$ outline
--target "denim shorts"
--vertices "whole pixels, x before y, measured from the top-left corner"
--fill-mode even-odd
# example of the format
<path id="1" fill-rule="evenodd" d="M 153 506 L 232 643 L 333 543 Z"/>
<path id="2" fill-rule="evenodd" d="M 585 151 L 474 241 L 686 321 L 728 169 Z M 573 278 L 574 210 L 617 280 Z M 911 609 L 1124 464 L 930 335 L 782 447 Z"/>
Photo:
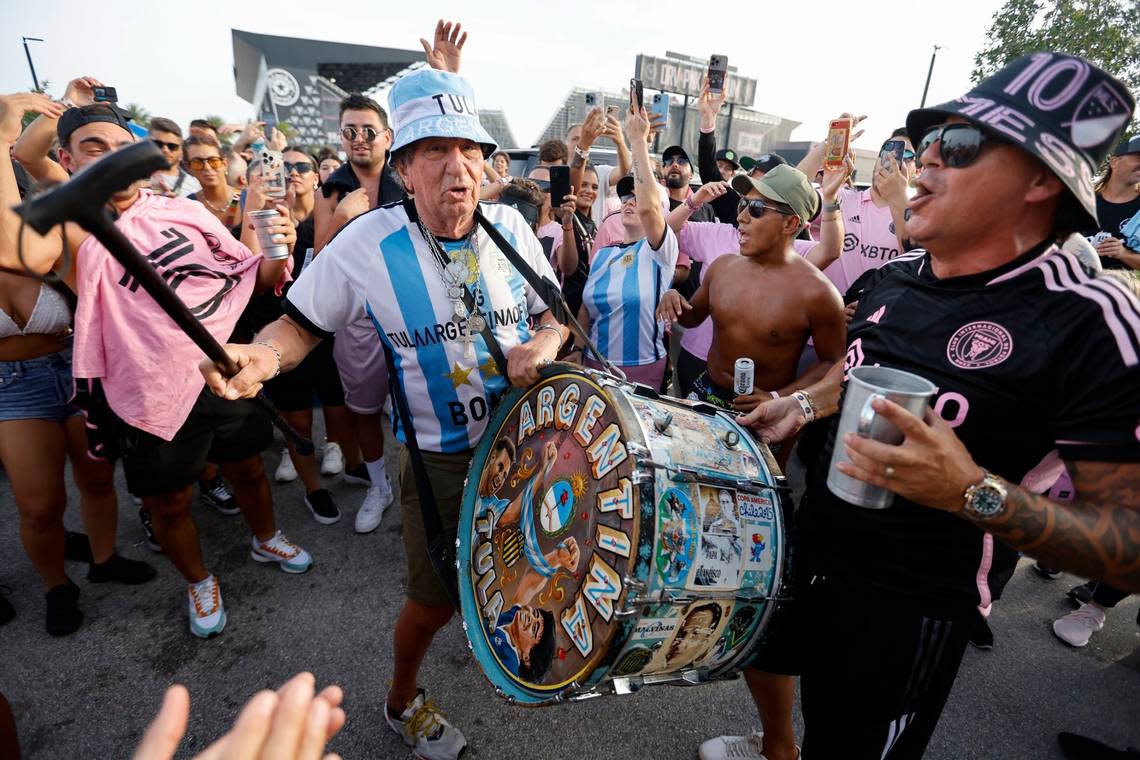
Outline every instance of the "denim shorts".
<path id="1" fill-rule="evenodd" d="M 61 422 L 78 413 L 79 409 L 71 403 L 74 391 L 71 363 L 71 348 L 29 360 L 17 361 L 0 361 L 0 421 L 39 419 Z"/>

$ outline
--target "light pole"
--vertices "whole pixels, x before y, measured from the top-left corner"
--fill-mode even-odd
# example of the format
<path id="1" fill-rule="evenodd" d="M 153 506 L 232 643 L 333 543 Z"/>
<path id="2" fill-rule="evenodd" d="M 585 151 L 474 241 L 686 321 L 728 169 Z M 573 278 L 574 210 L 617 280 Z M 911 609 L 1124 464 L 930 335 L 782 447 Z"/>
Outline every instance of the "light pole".
<path id="1" fill-rule="evenodd" d="M 40 92 L 40 87 L 29 48 L 27 43 L 30 41 L 44 42 L 42 38 L 27 37 L 22 37 L 23 45 L 32 77 L 35 91 Z"/>
<path id="2" fill-rule="evenodd" d="M 936 55 L 941 46 L 934 45 L 927 76 L 921 101 L 920 108 L 925 107 L 925 103 L 928 91 Z"/>

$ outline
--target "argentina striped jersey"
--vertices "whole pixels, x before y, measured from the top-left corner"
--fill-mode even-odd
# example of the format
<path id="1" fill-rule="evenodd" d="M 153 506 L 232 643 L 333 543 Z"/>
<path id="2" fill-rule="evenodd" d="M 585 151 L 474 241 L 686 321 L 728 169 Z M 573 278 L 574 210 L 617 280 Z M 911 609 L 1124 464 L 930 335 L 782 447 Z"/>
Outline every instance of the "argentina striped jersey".
<path id="1" fill-rule="evenodd" d="M 465 326 L 456 320 L 443 278 L 431 251 L 399 202 L 365 213 L 346 225 L 310 264 L 288 293 L 285 312 L 313 334 L 326 336 L 367 315 L 372 320 L 394 359 L 394 369 L 407 397 L 419 446 L 424 450 L 451 453 L 465 451 L 477 445 L 492 406 L 509 382 L 500 375 L 482 337 L 476 337 L 472 352 L 464 340 Z M 548 308 L 480 228 L 475 237 L 479 268 L 477 307 L 488 321 L 504 354 L 531 337 L 526 318 Z M 511 207 L 481 203 L 481 210 L 535 271 L 554 282 L 554 276 L 539 243 L 520 214 Z M 440 241 L 450 255 L 465 255 L 466 243 Z M 404 431 L 396 424 L 396 437 L 406 442 Z"/>
<path id="2" fill-rule="evenodd" d="M 654 315 L 661 296 L 670 287 L 679 251 L 676 236 L 667 226 L 661 247 L 654 250 L 645 237 L 634 243 L 607 247 L 598 251 L 590 265 L 590 272 L 584 288 L 583 301 L 590 318 L 590 337 L 610 361 L 619 366 L 649 365 L 665 357 L 661 342 L 662 326 Z"/>

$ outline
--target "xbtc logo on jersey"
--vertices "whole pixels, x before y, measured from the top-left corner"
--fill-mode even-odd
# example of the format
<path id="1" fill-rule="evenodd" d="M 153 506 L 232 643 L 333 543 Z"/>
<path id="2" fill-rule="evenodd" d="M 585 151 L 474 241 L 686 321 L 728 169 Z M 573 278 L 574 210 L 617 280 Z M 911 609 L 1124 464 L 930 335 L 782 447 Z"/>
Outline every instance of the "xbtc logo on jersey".
<path id="1" fill-rule="evenodd" d="M 1008 359 L 1012 352 L 1013 344 L 1012 337 L 1007 329 L 995 323 L 986 321 L 970 322 L 959 328 L 949 340 L 946 353 L 949 362 L 962 369 L 980 369 L 994 366 Z"/>

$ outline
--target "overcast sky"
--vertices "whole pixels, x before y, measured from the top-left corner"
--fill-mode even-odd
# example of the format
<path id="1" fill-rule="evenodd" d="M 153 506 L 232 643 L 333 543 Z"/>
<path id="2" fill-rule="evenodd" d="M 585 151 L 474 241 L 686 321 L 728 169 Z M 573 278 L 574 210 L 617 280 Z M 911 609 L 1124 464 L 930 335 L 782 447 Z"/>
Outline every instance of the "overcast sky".
<path id="1" fill-rule="evenodd" d="M 171 117 L 184 126 L 192 118 L 215 113 L 237 122 L 251 116 L 251 106 L 235 95 L 231 29 L 409 49 L 419 48 L 418 37 L 431 37 L 438 16 L 462 21 L 471 33 L 464 53 L 463 72 L 473 83 L 480 108 L 502 108 L 519 142 L 530 145 L 572 86 L 619 91 L 632 75 L 637 52 L 663 56 L 667 49 L 703 58 L 712 53 L 725 54 L 741 74 L 759 79 L 755 108 L 802 122 L 793 139 L 822 139 L 828 119 L 845 110 L 868 114 L 867 135 L 856 146 L 872 149 L 919 104 L 933 44 L 940 46 L 927 101 L 931 105 L 956 97 L 968 89 L 972 59 L 1001 0 L 961 0 L 922 7 L 921 13 L 898 1 L 698 3 L 670 0 L 653 3 L 585 0 L 556 5 L 547 1 L 501 0 L 481 5 L 455 0 L 434 0 L 429 13 L 397 2 L 219 2 L 208 0 L 184 3 L 125 0 L 106 5 L 57 0 L 0 0 L 0 93 L 31 88 L 31 80 L 20 37 L 42 37 L 44 43 L 30 43 L 37 74 L 58 98 L 69 79 L 86 73 L 118 88 L 121 103 L 139 102 L 153 114 Z"/>

